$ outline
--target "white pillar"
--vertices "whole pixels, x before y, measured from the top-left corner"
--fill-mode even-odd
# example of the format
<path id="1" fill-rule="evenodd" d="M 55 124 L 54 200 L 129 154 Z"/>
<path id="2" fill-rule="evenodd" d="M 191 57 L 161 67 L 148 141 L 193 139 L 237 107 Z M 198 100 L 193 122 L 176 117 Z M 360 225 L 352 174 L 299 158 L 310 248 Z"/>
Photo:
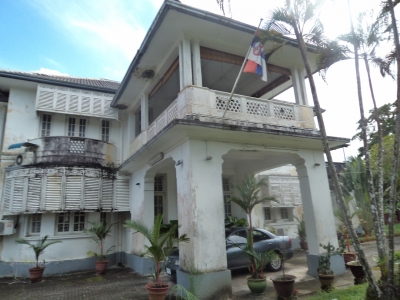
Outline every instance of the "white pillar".
<path id="1" fill-rule="evenodd" d="M 179 60 L 180 82 L 180 90 L 181 90 L 185 87 L 193 84 L 192 77 L 192 68 L 191 49 L 191 45 L 190 40 L 184 37 L 183 37 L 179 44 Z"/>
<path id="2" fill-rule="evenodd" d="M 149 113 L 149 108 L 148 95 L 142 94 L 141 97 L 141 129 L 142 131 L 147 130 L 147 129 L 149 125 L 149 117 L 148 119 Z"/>
<path id="3" fill-rule="evenodd" d="M 304 69 L 291 69 L 292 76 L 292 80 L 295 97 L 296 103 L 302 105 L 308 105 L 308 100 L 305 86 L 305 82 L 304 80 L 305 76 Z"/>
<path id="4" fill-rule="evenodd" d="M 217 155 L 214 151 L 211 160 L 206 160 L 205 149 L 205 141 L 189 140 L 181 145 L 180 149 L 173 154 L 173 158 L 176 162 L 180 160 L 182 164 L 176 166 L 178 210 L 178 221 L 181 226 L 179 230 L 180 234 L 186 233 L 191 242 L 179 244 L 181 270 L 177 274 L 178 283 L 189 288 L 189 272 L 195 271 L 201 273 L 202 286 L 208 288 L 201 291 L 199 299 L 215 299 L 221 296 L 221 292 L 227 295 L 231 294 L 231 277 L 230 272 L 227 268 L 226 251 L 223 196 L 222 187 L 222 154 Z"/>
<path id="5" fill-rule="evenodd" d="M 302 156 L 304 163 L 296 164 L 296 167 L 300 184 L 301 194 L 304 213 L 304 218 L 306 222 L 306 227 L 308 247 L 307 261 L 308 265 L 308 275 L 317 276 L 318 256 L 326 251 L 318 245 L 321 243 L 326 245 L 329 241 L 336 249 L 338 243 L 334 215 L 331 200 L 327 172 L 322 151 L 304 151 Z M 341 256 L 334 256 L 331 260 L 332 264 L 331 266 L 335 274 L 341 274 L 345 272 L 344 262 Z"/>
<path id="6" fill-rule="evenodd" d="M 202 79 L 201 64 L 200 47 L 199 42 L 200 41 L 196 40 L 192 42 L 193 66 L 193 84 L 197 86 L 202 86 Z"/>

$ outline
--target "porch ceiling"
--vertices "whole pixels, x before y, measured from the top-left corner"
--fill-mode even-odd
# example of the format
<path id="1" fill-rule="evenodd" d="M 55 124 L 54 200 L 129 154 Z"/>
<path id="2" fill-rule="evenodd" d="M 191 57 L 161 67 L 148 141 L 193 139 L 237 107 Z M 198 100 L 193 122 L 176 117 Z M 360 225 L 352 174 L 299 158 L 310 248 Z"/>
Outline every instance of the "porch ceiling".
<path id="1" fill-rule="evenodd" d="M 259 147 L 278 153 L 282 153 L 286 152 L 291 154 L 295 153 L 300 149 L 309 149 L 322 150 L 322 145 L 318 131 L 299 129 L 293 130 L 290 128 L 285 132 L 282 127 L 268 126 L 268 128 L 261 128 L 246 126 L 237 126 L 222 124 L 201 122 L 197 120 L 189 120 L 177 119 L 172 122 L 162 131 L 128 159 L 120 166 L 119 170 L 124 171 L 133 172 L 146 164 L 152 156 L 157 153 L 162 152 L 166 153 L 187 139 L 198 139 L 203 140 L 234 143 L 243 145 L 243 150 L 251 152 L 252 146 Z M 347 144 L 350 140 L 345 138 L 329 137 L 329 143 L 332 148 Z M 255 154 L 255 156 L 251 155 L 257 159 L 260 154 Z"/>

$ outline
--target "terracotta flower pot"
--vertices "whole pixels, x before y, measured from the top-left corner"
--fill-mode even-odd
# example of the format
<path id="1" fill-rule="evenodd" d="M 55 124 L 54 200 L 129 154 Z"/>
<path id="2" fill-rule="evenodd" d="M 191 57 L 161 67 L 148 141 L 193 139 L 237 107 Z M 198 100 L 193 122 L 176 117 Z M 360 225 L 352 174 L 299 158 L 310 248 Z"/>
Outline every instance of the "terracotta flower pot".
<path id="1" fill-rule="evenodd" d="M 278 276 L 274 276 L 270 277 L 270 278 L 273 283 L 276 292 L 279 297 L 283 298 L 287 298 L 292 296 L 294 292 L 294 286 L 296 277 L 292 275 L 285 275 L 285 279 L 284 281 L 281 275 Z"/>
<path id="2" fill-rule="evenodd" d="M 148 293 L 149 300 L 163 300 L 165 299 L 169 289 L 169 285 L 165 284 L 164 284 L 161 286 L 159 286 L 154 283 L 148 283 L 150 284 L 146 284 L 146 286 Z"/>
<path id="3" fill-rule="evenodd" d="M 99 276 L 100 275 L 104 274 L 107 268 L 108 262 L 108 260 L 104 260 L 102 261 L 96 261 L 95 264 L 96 268 L 96 272 Z"/>
<path id="4" fill-rule="evenodd" d="M 308 242 L 306 240 L 302 240 L 301 242 L 300 240 L 300 248 L 303 250 L 308 251 Z"/>
<path id="5" fill-rule="evenodd" d="M 342 254 L 344 255 L 343 256 L 346 267 L 348 267 L 348 265 L 347 264 L 352 261 L 355 261 L 357 257 L 356 254 L 357 253 L 351 252 L 346 252 Z"/>
<path id="6" fill-rule="evenodd" d="M 43 267 L 34 267 L 29 269 L 30 275 L 30 279 L 31 283 L 35 283 L 43 281 L 42 280 L 42 276 L 45 268 Z"/>
<path id="7" fill-rule="evenodd" d="M 261 279 L 254 279 L 250 277 L 252 276 L 248 276 L 247 279 L 247 284 L 252 294 L 256 294 L 259 295 L 264 294 L 267 287 L 267 282 L 265 277 Z"/>
<path id="8" fill-rule="evenodd" d="M 324 290 L 330 290 L 332 287 L 335 277 L 335 275 L 330 275 L 318 274 L 318 277 L 320 281 L 321 285 L 321 289 Z"/>

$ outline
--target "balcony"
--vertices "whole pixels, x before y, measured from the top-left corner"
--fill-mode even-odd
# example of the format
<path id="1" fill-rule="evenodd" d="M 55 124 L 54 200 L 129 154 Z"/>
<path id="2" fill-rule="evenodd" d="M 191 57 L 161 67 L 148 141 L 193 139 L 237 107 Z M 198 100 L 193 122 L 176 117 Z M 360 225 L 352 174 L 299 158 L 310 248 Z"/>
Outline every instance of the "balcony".
<path id="1" fill-rule="evenodd" d="M 142 131 L 130 145 L 130 151 L 131 155 L 160 133 L 165 127 L 175 119 L 183 119 L 188 115 L 196 115 L 200 120 L 204 120 L 221 123 L 225 120 L 229 120 L 230 123 L 235 122 L 244 122 L 263 125 L 264 124 L 304 129 L 315 130 L 313 107 L 277 100 L 269 100 L 239 95 L 234 95 L 228 106 L 224 120 L 222 117 L 224 113 L 230 94 L 201 87 L 190 86 L 182 90 L 174 101 L 152 122 L 146 130 Z"/>
<path id="2" fill-rule="evenodd" d="M 30 140 L 30 143 L 37 145 L 36 153 L 35 164 L 65 165 L 70 166 L 82 165 L 108 167 L 114 167 L 116 156 L 116 147 L 112 144 L 99 140 L 76 137 L 54 136 L 56 137 L 43 137 Z"/>

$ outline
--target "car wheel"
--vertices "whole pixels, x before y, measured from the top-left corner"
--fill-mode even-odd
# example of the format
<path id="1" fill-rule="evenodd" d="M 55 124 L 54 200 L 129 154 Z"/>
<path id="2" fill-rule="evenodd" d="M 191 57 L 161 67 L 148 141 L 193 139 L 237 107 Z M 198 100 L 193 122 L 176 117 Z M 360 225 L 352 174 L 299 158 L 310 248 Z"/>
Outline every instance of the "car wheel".
<path id="1" fill-rule="evenodd" d="M 277 254 L 267 265 L 267 269 L 274 272 L 279 271 L 282 267 L 282 258 L 281 254 Z"/>

